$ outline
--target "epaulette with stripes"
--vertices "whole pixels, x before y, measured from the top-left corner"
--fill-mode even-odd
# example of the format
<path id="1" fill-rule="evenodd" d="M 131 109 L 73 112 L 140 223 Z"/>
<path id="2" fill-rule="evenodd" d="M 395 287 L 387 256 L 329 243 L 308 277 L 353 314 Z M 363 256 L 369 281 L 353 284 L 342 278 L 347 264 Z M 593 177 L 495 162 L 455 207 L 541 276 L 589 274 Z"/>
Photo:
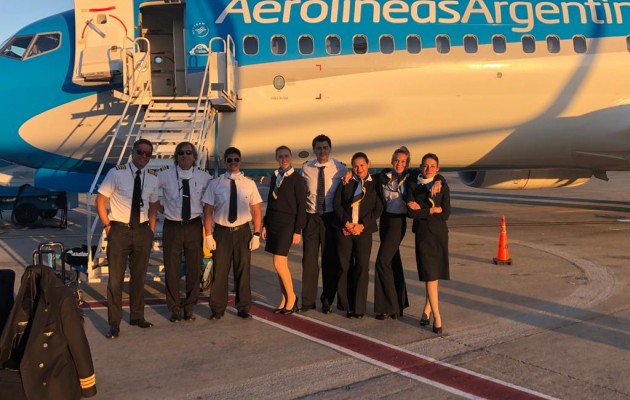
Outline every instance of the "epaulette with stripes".
<path id="1" fill-rule="evenodd" d="M 157 171 L 153 169 L 149 169 L 148 172 L 148 173 L 153 175 L 156 176 L 157 176 Z"/>
<path id="2" fill-rule="evenodd" d="M 169 166 L 167 165 L 160 167 L 159 170 L 160 171 L 168 170 L 169 168 Z"/>
<path id="3" fill-rule="evenodd" d="M 118 170 L 124 170 L 128 167 L 127 166 L 126 164 L 120 164 L 122 165 L 117 165 L 115 168 Z"/>

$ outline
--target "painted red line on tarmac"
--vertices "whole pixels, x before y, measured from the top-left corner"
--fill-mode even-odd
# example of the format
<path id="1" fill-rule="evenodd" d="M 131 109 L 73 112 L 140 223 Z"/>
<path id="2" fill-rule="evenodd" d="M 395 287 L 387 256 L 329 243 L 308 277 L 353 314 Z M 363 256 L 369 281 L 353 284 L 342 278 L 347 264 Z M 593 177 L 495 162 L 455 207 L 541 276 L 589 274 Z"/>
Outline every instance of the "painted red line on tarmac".
<path id="1" fill-rule="evenodd" d="M 316 321 L 303 316 L 287 316 L 273 313 L 271 306 L 264 306 L 258 303 L 253 303 L 250 311 L 255 317 L 297 332 L 307 338 L 312 338 L 352 352 L 378 362 L 374 365 L 383 364 L 401 371 L 471 395 L 493 400 L 506 399 L 514 400 L 547 399 L 544 395 L 540 395 L 515 386 L 458 368 L 387 345 L 379 341 Z M 80 307 L 88 309 L 106 308 L 108 303 L 104 300 L 85 301 Z M 166 301 L 162 298 L 147 298 L 144 303 L 149 306 L 165 305 Z M 229 306 L 234 307 L 234 296 L 230 295 Z M 123 307 L 129 306 L 129 299 L 123 299 Z M 204 302 L 208 301 L 208 296 L 202 296 L 199 300 Z"/>
<path id="2" fill-rule="evenodd" d="M 252 310 L 255 316 L 303 333 L 307 335 L 352 351 L 380 362 L 427 379 L 473 395 L 489 399 L 540 399 L 545 398 L 476 375 L 422 358 L 363 337 L 328 326 L 319 324 L 303 317 L 292 318 L 282 315 L 274 314 L 271 310 L 254 303 Z"/>

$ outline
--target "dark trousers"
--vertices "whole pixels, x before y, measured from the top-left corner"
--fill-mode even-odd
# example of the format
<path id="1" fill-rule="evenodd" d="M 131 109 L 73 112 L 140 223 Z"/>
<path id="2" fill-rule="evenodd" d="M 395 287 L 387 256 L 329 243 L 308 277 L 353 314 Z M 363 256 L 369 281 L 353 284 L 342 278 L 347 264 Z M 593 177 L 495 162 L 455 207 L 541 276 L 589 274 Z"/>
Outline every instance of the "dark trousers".
<path id="1" fill-rule="evenodd" d="M 122 319 L 122 287 L 128 262 L 130 273 L 129 293 L 130 301 L 130 319 L 144 319 L 144 283 L 150 255 L 153 233 L 149 225 L 145 224 L 133 229 L 123 224 L 113 222 L 108 237 L 107 254 L 109 269 L 109 279 L 107 287 L 108 319 L 110 326 L 119 326 Z"/>
<path id="2" fill-rule="evenodd" d="M 372 233 L 363 233 L 357 236 L 345 236 L 340 230 L 336 232 L 338 257 L 340 269 L 337 288 L 338 304 L 338 309 L 349 311 L 358 314 L 365 314 L 366 310 L 367 296 L 369 280 L 369 262 L 372 245 Z"/>
<path id="3" fill-rule="evenodd" d="M 381 243 L 378 251 L 375 268 L 374 311 L 378 314 L 398 314 L 402 315 L 404 308 L 409 307 L 404 274 L 399 248 L 406 231 L 407 226 L 405 214 L 394 214 L 384 213 L 380 220 L 379 229 L 379 235 Z"/>
<path id="4" fill-rule="evenodd" d="M 188 313 L 192 313 L 199 296 L 200 288 L 200 271 L 203 255 L 203 229 L 200 217 L 189 223 L 183 224 L 176 221 L 165 220 L 163 231 L 163 248 L 166 279 L 166 299 L 169 310 L 174 313 L 180 313 L 180 306 Z M 181 303 L 179 289 L 182 254 L 185 258 L 186 272 L 186 299 Z"/>
<path id="5" fill-rule="evenodd" d="M 319 274 L 319 258 L 321 253 L 322 284 L 323 288 L 321 298 L 322 304 L 332 304 L 336 295 L 338 271 L 339 271 L 338 262 L 335 249 L 335 229 L 333 226 L 335 217 L 333 212 L 321 215 L 308 213 L 305 227 L 303 230 L 303 255 L 302 264 L 303 268 L 302 279 L 302 307 L 313 307 L 316 303 Z"/>
<path id="6" fill-rule="evenodd" d="M 246 224 L 236 231 L 220 225 L 215 225 L 214 235 L 217 247 L 213 254 L 214 264 L 214 273 L 209 304 L 213 313 L 220 314 L 224 312 L 227 306 L 228 298 L 228 282 L 230 267 L 234 266 L 234 280 L 236 292 L 235 304 L 238 311 L 249 311 L 251 304 L 250 274 L 251 254 L 249 243 L 252 236 L 249 224 Z"/>

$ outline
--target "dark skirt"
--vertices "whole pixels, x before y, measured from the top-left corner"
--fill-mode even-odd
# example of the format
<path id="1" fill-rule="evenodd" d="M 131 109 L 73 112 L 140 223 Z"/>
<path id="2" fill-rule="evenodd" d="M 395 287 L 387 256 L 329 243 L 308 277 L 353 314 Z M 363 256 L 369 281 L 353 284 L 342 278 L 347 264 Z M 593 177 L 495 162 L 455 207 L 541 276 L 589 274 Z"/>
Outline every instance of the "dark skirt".
<path id="1" fill-rule="evenodd" d="M 290 214 L 270 211 L 265 217 L 266 239 L 265 251 L 276 255 L 287 256 L 292 243 L 294 231 L 295 216 Z"/>
<path id="2" fill-rule="evenodd" d="M 424 235 L 416 233 L 415 240 L 416 258 L 419 277 L 419 280 L 425 282 L 439 280 L 450 280 L 450 274 L 448 248 L 448 232 L 443 234 L 437 234 L 431 233 Z"/>

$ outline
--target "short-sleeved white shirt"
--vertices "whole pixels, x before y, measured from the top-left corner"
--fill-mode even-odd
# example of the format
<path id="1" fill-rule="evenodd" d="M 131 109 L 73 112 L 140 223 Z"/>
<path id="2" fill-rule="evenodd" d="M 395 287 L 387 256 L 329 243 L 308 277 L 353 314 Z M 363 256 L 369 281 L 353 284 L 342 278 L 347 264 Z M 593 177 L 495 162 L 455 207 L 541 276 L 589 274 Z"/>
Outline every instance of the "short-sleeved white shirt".
<path id="1" fill-rule="evenodd" d="M 109 220 L 129 224 L 136 171 L 139 170 L 130 161 L 129 163 L 118 166 L 109 170 L 105 178 L 98 189 L 99 193 L 110 199 L 110 209 Z M 149 203 L 154 203 L 158 201 L 158 179 L 154 172 L 144 168 L 141 173 L 142 202 L 140 220 L 141 223 L 148 221 L 148 213 Z"/>
<path id="2" fill-rule="evenodd" d="M 161 202 L 164 206 L 164 214 L 167 219 L 175 221 L 182 221 L 181 215 L 183 200 L 183 180 L 181 172 L 176 166 L 157 172 L 159 186 L 163 193 L 161 198 Z M 192 175 L 189 180 L 191 212 L 191 219 L 196 218 L 203 215 L 203 208 L 202 197 L 208 185 L 212 178 L 207 172 L 198 168 L 192 168 Z"/>
<path id="3" fill-rule="evenodd" d="M 250 210 L 250 206 L 262 203 L 262 199 L 254 181 L 246 177 L 240 172 L 234 179 L 236 184 L 237 192 L 237 217 L 236 221 L 231 223 L 228 220 L 230 197 L 230 174 L 224 173 L 209 183 L 206 191 L 202 199 L 203 203 L 208 204 L 214 207 L 213 219 L 215 223 L 225 226 L 233 227 L 242 225 L 252 220 L 252 216 Z"/>

